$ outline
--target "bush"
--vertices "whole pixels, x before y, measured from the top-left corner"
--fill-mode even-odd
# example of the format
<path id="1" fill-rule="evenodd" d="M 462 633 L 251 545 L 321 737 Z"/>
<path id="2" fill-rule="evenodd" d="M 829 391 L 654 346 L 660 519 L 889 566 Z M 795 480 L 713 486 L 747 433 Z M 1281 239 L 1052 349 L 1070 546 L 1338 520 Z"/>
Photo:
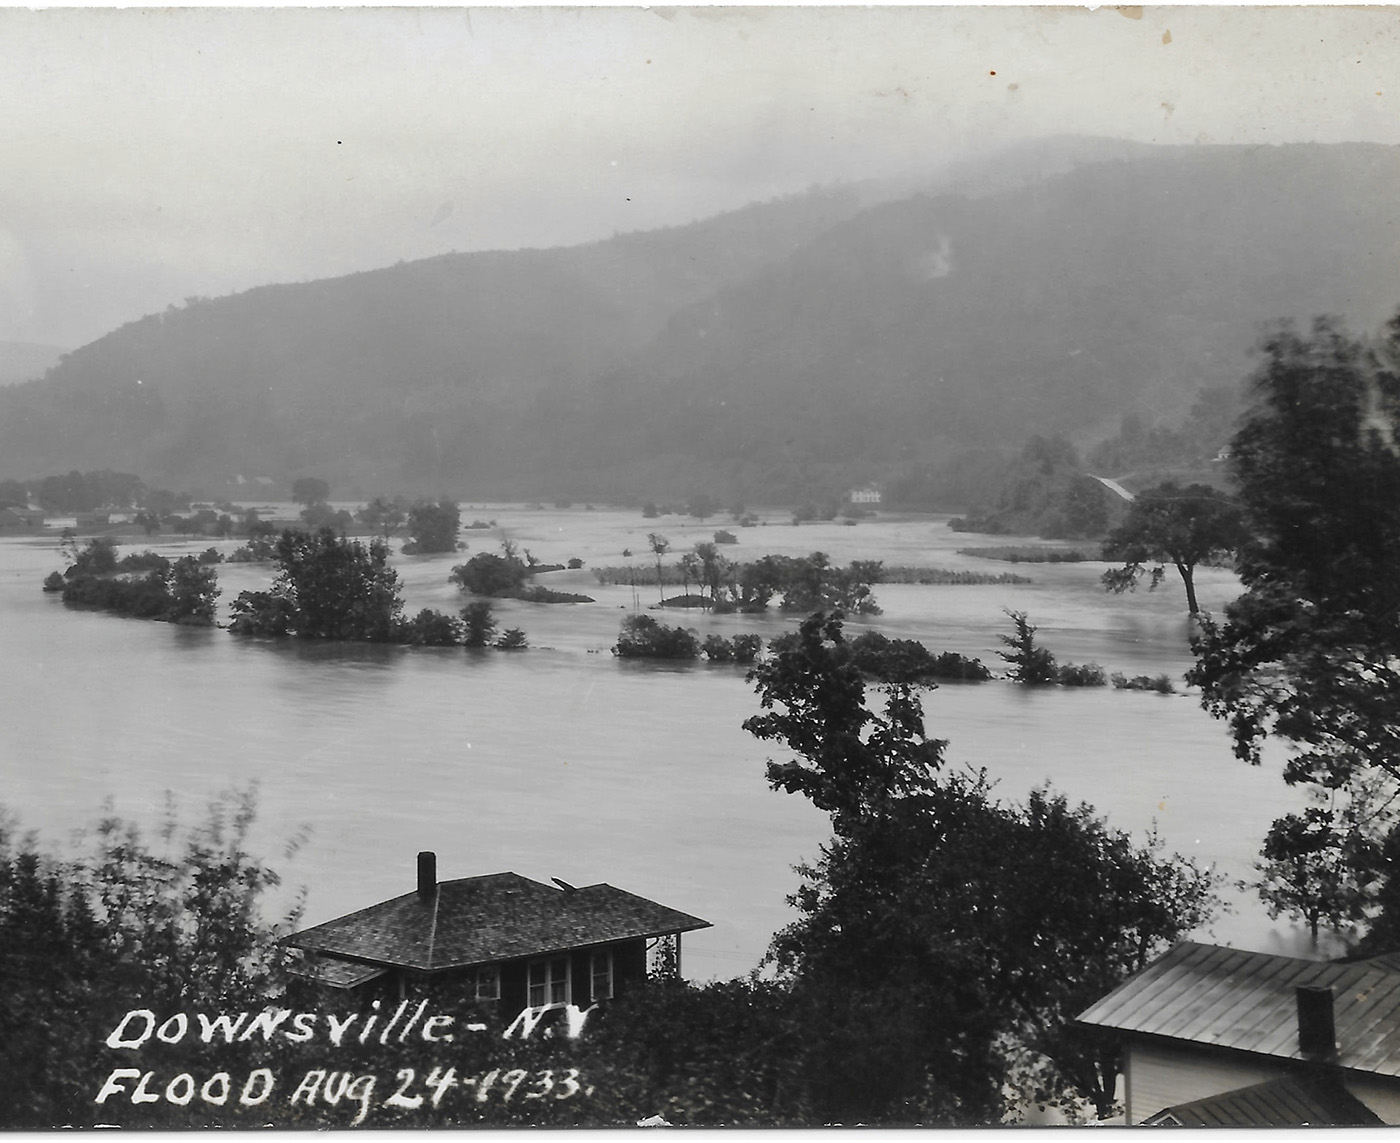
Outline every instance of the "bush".
<path id="1" fill-rule="evenodd" d="M 285 596 L 272 592 L 257 592 L 245 591 L 240 594 L 231 607 L 232 617 L 228 630 L 234 634 L 254 636 L 286 636 L 291 633 L 296 616 L 296 608 L 293 602 Z"/>
<path id="2" fill-rule="evenodd" d="M 702 647 L 703 652 L 710 661 L 722 662 L 753 663 L 762 649 L 762 638 L 756 634 L 742 633 L 727 639 L 717 634 L 712 634 L 707 637 Z"/>
<path id="3" fill-rule="evenodd" d="M 700 645 L 696 632 L 679 627 L 671 628 L 663 626 L 648 615 L 632 615 L 623 621 L 618 641 L 612 652 L 619 657 L 642 657 L 672 659 L 694 659 L 700 654 Z"/>
<path id="4" fill-rule="evenodd" d="M 461 616 L 465 629 L 463 642 L 466 647 L 484 647 L 490 644 L 495 634 L 497 625 L 493 615 L 492 604 L 486 601 L 474 601 L 462 609 Z"/>
<path id="5" fill-rule="evenodd" d="M 527 602 L 540 603 L 591 603 L 596 601 L 591 597 L 575 593 L 559 592 L 536 585 L 526 588 L 521 588 L 514 593 L 514 598 Z"/>
<path id="6" fill-rule="evenodd" d="M 56 571 L 49 574 L 43 581 L 43 590 L 46 592 L 59 592 L 64 589 L 66 582 L 62 574 Z"/>
<path id="7" fill-rule="evenodd" d="M 1176 692 L 1173 681 L 1169 675 L 1164 674 L 1154 677 L 1143 675 L 1130 678 L 1119 672 L 1114 672 L 1110 679 L 1115 689 L 1121 689 L 1147 691 L 1155 691 L 1162 694 L 1172 694 Z"/>
<path id="8" fill-rule="evenodd" d="M 463 643 L 465 636 L 465 624 L 459 619 L 431 609 L 422 609 L 414 619 L 402 621 L 397 628 L 397 642 L 409 645 L 432 646 L 456 646 Z"/>
<path id="9" fill-rule="evenodd" d="M 504 631 L 494 644 L 497 649 L 504 650 L 526 649 L 528 645 L 525 632 L 518 628 L 511 628 Z"/>
<path id="10" fill-rule="evenodd" d="M 224 562 L 223 556 L 217 549 L 210 547 L 196 557 L 199 563 L 205 565 L 212 565 Z"/>
<path id="11" fill-rule="evenodd" d="M 581 569 L 584 565 L 582 559 L 575 557 L 569 559 L 567 562 L 568 569 L 573 570 Z"/>
<path id="12" fill-rule="evenodd" d="M 1056 680 L 1061 686 L 1088 687 L 1101 687 L 1107 685 L 1108 680 L 1102 667 L 1093 663 L 1080 665 L 1066 664 L 1059 667 Z"/>
<path id="13" fill-rule="evenodd" d="M 993 678 L 993 673 L 981 660 L 974 657 L 967 657 L 955 652 L 943 652 L 936 657 L 933 666 L 935 678 L 954 679 L 969 681 L 986 681 Z"/>
<path id="14" fill-rule="evenodd" d="M 449 579 L 461 589 L 474 594 L 495 597 L 511 597 L 522 588 L 529 573 L 525 563 L 512 555 L 503 556 L 487 552 L 480 552 L 470 558 L 465 564 L 456 566 L 452 569 Z"/>
<path id="15" fill-rule="evenodd" d="M 725 529 L 721 529 L 714 532 L 713 538 L 713 542 L 717 544 L 737 544 L 739 539 L 731 532 Z"/>

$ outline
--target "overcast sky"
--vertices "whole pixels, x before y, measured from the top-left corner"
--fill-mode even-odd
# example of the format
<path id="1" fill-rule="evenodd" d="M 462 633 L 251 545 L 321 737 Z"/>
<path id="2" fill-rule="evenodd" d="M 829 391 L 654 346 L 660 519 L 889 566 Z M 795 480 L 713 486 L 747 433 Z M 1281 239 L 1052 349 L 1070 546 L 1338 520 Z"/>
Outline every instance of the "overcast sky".
<path id="1" fill-rule="evenodd" d="M 625 9 L 620 8 L 0 10 L 0 338 L 75 347 L 122 323 L 194 295 L 216 296 L 268 282 L 313 279 L 451 251 L 571 243 L 683 221 L 820 183 L 890 177 L 1031 136 L 1078 132 L 1164 143 L 1266 143 L 1361 140 L 1400 144 L 1400 10 L 1377 8 L 1145 8 L 1137 18 L 1114 9 L 929 8 Z"/>

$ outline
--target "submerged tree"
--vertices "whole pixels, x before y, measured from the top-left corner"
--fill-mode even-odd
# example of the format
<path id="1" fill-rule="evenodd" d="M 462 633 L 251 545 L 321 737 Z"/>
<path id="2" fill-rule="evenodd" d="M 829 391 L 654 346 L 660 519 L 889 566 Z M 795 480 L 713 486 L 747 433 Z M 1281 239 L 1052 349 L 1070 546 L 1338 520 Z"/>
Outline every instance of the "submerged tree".
<path id="1" fill-rule="evenodd" d="M 336 535 L 329 527 L 314 534 L 290 530 L 283 533 L 276 544 L 275 556 L 279 569 L 269 592 L 243 592 L 234 603 L 231 631 L 242 634 L 294 635 L 302 638 L 384 642 L 395 639 L 403 604 L 399 594 L 397 573 L 389 566 L 387 545 L 377 538 L 368 545 Z"/>

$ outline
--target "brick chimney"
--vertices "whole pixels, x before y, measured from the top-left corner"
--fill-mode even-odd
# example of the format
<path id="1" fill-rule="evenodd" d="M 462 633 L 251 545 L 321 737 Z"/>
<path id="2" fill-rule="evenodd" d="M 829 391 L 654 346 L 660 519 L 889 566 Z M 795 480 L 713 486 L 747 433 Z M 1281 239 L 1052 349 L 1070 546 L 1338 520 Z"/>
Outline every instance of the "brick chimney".
<path id="1" fill-rule="evenodd" d="M 1338 1054 L 1334 1017 L 1334 1000 L 1332 987 L 1297 986 L 1296 993 L 1299 1045 L 1300 1052 L 1305 1059 L 1320 1062 L 1335 1062 Z"/>
<path id="2" fill-rule="evenodd" d="M 417 892 L 421 901 L 428 902 L 433 900 L 437 891 L 436 856 L 434 851 L 419 851 L 417 858 Z"/>

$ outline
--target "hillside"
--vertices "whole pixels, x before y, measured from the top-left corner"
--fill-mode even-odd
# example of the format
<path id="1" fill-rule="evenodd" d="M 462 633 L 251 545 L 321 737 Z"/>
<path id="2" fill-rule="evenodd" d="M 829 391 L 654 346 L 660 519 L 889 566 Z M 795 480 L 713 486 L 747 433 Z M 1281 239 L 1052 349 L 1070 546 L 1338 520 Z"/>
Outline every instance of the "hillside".
<path id="1" fill-rule="evenodd" d="M 924 194 L 861 207 L 855 193 L 815 193 L 683 227 L 563 250 L 453 255 L 328 281 L 269 287 L 147 318 L 72 353 L 42 381 L 0 393 L 0 476 L 111 466 L 169 485 L 219 487 L 239 473 L 289 480 L 310 472 L 365 492 L 418 487 L 472 496 L 654 497 L 704 489 L 719 497 L 790 498 L 923 470 L 935 492 L 966 499 L 954 475 L 1019 447 L 1031 433 L 1062 433 L 1083 446 L 1114 435 L 1126 415 L 1180 418 L 1203 387 L 1237 384 L 1263 322 L 1330 311 L 1371 329 L 1400 303 L 1400 149 L 1366 145 L 1089 149 L 1090 158 L 1062 171 L 1039 153 L 1040 178 L 1018 180 L 992 163 L 981 182 L 962 171 L 963 194 Z"/>

